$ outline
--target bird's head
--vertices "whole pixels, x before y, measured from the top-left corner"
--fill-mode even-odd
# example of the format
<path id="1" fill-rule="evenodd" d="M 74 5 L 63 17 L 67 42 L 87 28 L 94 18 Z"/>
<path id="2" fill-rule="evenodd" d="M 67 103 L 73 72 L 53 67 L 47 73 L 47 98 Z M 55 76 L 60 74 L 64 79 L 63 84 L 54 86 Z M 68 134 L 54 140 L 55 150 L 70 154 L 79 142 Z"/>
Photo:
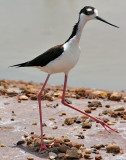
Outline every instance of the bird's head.
<path id="1" fill-rule="evenodd" d="M 80 14 L 80 18 L 83 17 L 88 21 L 89 20 L 93 20 L 94 19 L 99 20 L 112 26 L 119 28 L 119 27 L 110 23 L 103 19 L 98 16 L 98 10 L 93 7 L 89 6 L 86 6 L 82 9 L 81 10 L 79 14 Z"/>

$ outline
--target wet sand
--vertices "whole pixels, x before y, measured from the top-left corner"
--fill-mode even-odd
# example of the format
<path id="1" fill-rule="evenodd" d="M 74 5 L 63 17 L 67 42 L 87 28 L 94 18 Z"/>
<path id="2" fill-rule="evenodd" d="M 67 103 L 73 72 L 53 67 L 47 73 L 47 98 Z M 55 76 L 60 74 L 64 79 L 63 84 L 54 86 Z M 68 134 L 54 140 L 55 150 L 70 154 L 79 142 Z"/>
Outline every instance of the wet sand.
<path id="1" fill-rule="evenodd" d="M 61 138 L 61 136 L 69 136 L 72 142 L 76 142 L 80 144 L 84 144 L 84 148 L 89 148 L 96 144 L 102 144 L 107 145 L 115 144 L 119 145 L 121 150 L 119 154 L 106 153 L 106 150 L 104 149 L 99 150 L 99 154 L 101 155 L 104 160 L 126 160 L 126 121 L 123 117 L 118 115 L 116 118 L 111 116 L 102 114 L 103 111 L 109 109 L 113 110 L 118 107 L 122 106 L 126 111 L 126 102 L 124 102 L 124 98 L 126 93 L 122 92 L 121 95 L 121 99 L 118 101 L 109 100 L 105 93 L 100 96 L 84 96 L 81 91 L 81 95 L 78 91 L 82 90 L 89 91 L 89 89 L 85 89 L 71 88 L 67 91 L 66 96 L 71 102 L 72 100 L 72 105 L 84 111 L 85 108 L 88 107 L 89 102 L 96 101 L 100 101 L 103 107 L 99 107 L 95 110 L 92 110 L 90 114 L 101 119 L 106 118 L 111 122 L 115 122 L 115 124 L 110 126 L 116 129 L 120 132 L 118 133 L 111 132 L 110 134 L 99 124 L 95 122 L 92 122 L 92 127 L 83 131 L 81 124 L 73 123 L 72 125 L 68 125 L 64 124 L 64 119 L 74 116 L 80 116 L 83 115 L 61 104 L 61 100 L 62 86 L 55 86 L 47 85 L 45 92 L 46 96 L 43 95 L 42 99 L 46 99 L 42 101 L 43 121 L 47 126 L 44 127 L 44 134 L 49 137 Z M 48 159 L 48 153 L 40 154 L 37 152 L 31 152 L 27 146 L 17 146 L 16 144 L 19 140 L 24 139 L 24 134 L 29 135 L 33 132 L 38 135 L 40 135 L 39 116 L 38 105 L 37 100 L 30 100 L 32 99 L 36 99 L 35 96 L 40 89 L 42 84 L 30 82 L 16 81 L 5 81 L 1 80 L 0 83 L 0 147 L 0 154 L 2 160 L 26 160 L 29 156 L 35 158 L 33 160 Z M 19 95 L 26 95 L 28 98 L 28 100 L 19 100 Z M 84 135 L 84 139 L 79 139 L 76 135 L 80 134 L 80 132 Z M 94 160 L 96 155 L 97 154 L 92 153 L 91 156 Z M 105 105 L 110 105 L 110 108 L 106 108 Z M 58 127 L 57 129 L 53 129 L 54 125 Z M 28 93 L 29 88 L 33 90 Z M 50 99 L 50 95 L 54 94 L 52 95 L 53 99 Z M 51 105 L 47 107 L 47 103 L 50 103 Z M 15 96 L 12 92 L 10 91 L 15 91 Z M 3 143 L 6 147 L 1 147 Z M 54 118 L 54 120 L 49 120 L 50 118 Z M 90 93 L 95 91 L 91 90 L 90 89 Z M 66 113 L 66 115 L 62 115 L 62 113 Z M 103 91 L 107 93 L 109 91 Z M 70 98 L 74 96 L 76 98 Z M 32 124 L 36 123 L 36 125 Z"/>

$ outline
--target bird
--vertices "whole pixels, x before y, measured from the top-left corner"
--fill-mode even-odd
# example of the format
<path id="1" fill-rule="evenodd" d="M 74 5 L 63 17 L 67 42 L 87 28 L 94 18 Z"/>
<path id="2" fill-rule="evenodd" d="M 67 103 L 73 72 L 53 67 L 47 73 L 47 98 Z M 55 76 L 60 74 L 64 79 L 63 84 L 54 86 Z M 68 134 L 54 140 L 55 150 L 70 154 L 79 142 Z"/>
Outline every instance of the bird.
<path id="1" fill-rule="evenodd" d="M 86 23 L 91 20 L 98 20 L 108 24 L 114 27 L 119 28 L 118 26 L 112 24 L 98 16 L 98 10 L 95 8 L 91 6 L 86 6 L 81 9 L 79 13 L 79 17 L 77 22 L 73 27 L 72 32 L 67 40 L 62 44 L 53 47 L 49 49 L 40 55 L 33 59 L 24 63 L 22 63 L 10 66 L 11 67 L 34 67 L 39 69 L 42 71 L 47 73 L 47 77 L 38 95 L 39 112 L 40 120 L 41 140 L 41 145 L 39 151 L 40 152 L 44 149 L 48 151 L 49 151 L 47 144 L 44 143 L 43 138 L 42 116 L 41 101 L 41 96 L 44 89 L 50 76 L 53 74 L 58 73 L 64 73 L 65 76 L 64 81 L 63 92 L 61 101 L 64 105 L 69 107 L 93 119 L 97 122 L 101 124 L 105 129 L 107 131 L 110 133 L 109 129 L 115 132 L 117 132 L 117 130 L 112 128 L 106 124 L 106 123 L 101 120 L 90 115 L 69 104 L 65 101 L 65 91 L 66 91 L 68 75 L 71 70 L 77 63 L 79 59 L 80 55 L 80 48 L 79 44 L 83 29 Z"/>

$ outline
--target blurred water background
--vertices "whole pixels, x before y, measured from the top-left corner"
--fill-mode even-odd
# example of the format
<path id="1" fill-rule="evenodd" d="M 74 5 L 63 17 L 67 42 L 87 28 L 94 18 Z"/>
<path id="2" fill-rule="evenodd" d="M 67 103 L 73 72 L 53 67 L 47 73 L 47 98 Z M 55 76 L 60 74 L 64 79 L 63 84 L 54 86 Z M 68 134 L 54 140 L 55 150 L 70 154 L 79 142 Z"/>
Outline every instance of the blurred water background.
<path id="1" fill-rule="evenodd" d="M 82 35 L 80 44 L 81 48 L 81 56 L 79 61 L 76 67 L 70 72 L 68 82 L 68 86 L 78 87 L 82 87 L 112 90 L 118 90 L 116 91 L 125 90 L 126 92 L 126 8 L 126 1 L 124 0 L 119 1 L 115 0 L 53 0 L 0 0 L 0 79 L 7 79 L 20 80 L 40 82 L 44 81 L 46 77 L 46 73 L 42 72 L 39 70 L 32 68 L 8 68 L 8 66 L 15 64 L 21 63 L 31 59 L 37 56 L 45 51 L 49 48 L 55 45 L 63 43 L 71 34 L 73 25 L 77 22 L 80 9 L 87 5 L 91 5 L 98 9 L 99 13 L 99 16 L 114 24 L 119 26 L 120 29 L 115 28 L 99 21 L 91 21 L 87 23 L 85 27 Z M 64 80 L 64 73 L 52 75 L 48 83 L 62 85 Z"/>

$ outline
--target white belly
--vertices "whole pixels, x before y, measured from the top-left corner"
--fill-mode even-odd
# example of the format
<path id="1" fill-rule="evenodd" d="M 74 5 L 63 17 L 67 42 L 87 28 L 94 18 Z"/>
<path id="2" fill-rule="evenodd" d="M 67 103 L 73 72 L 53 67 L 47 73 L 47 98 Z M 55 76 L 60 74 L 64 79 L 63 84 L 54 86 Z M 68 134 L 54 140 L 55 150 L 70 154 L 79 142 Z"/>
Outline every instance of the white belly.
<path id="1" fill-rule="evenodd" d="M 71 45 L 69 41 L 69 43 L 65 43 L 63 46 L 64 48 L 64 52 L 57 58 L 49 63 L 45 66 L 40 68 L 41 70 L 50 74 L 62 72 L 67 73 L 75 66 L 78 61 L 80 54 L 80 49 L 78 45 L 74 42 L 76 40 L 72 39 L 74 40 L 71 40 Z"/>

